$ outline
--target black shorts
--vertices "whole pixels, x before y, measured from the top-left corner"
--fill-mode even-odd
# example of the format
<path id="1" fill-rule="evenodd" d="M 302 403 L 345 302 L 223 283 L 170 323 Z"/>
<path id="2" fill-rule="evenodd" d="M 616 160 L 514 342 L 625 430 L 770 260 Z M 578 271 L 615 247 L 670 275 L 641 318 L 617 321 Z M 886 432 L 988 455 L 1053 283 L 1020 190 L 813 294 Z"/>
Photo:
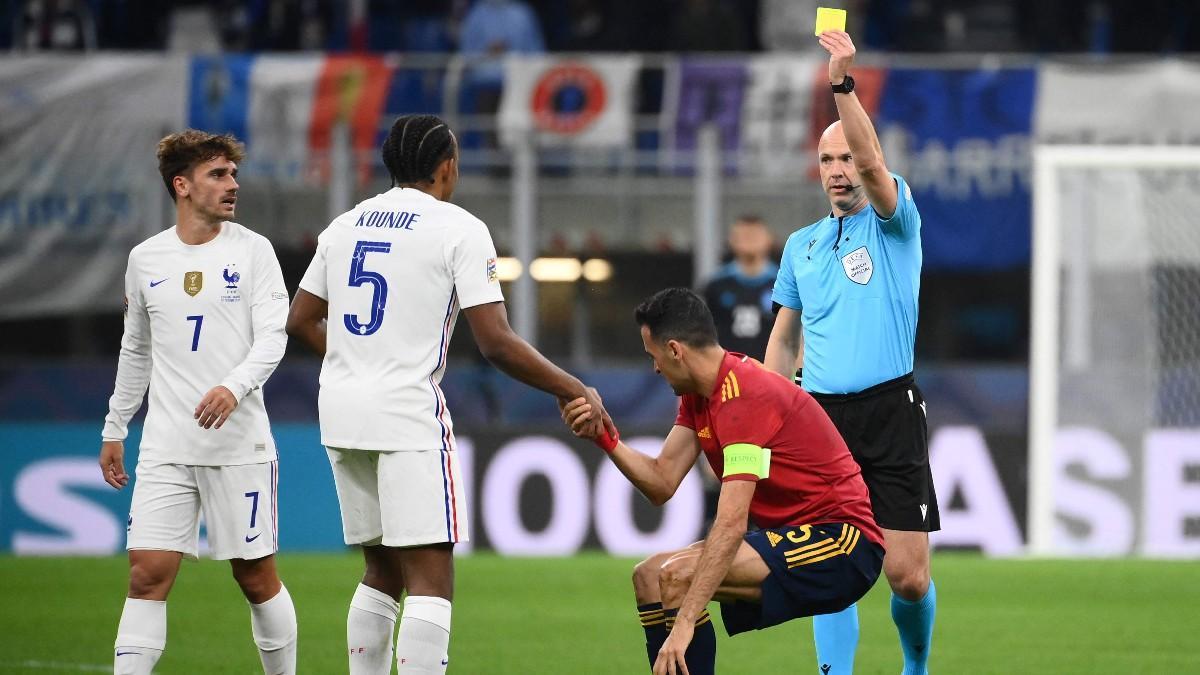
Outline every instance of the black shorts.
<path id="1" fill-rule="evenodd" d="M 861 598 L 874 584 L 882 568 L 883 548 L 869 540 L 854 526 L 841 523 L 784 527 L 753 531 L 745 534 L 745 541 L 757 551 L 771 571 L 761 585 L 762 603 L 743 601 L 721 603 L 722 619 L 729 635 L 769 627 L 797 618 L 841 611 Z"/>
<path id="2" fill-rule="evenodd" d="M 928 453 L 928 430 L 923 396 L 910 374 L 850 395 L 812 394 L 833 421 L 860 467 L 868 489 L 876 522 L 880 527 L 895 530 L 932 532 L 940 529 L 940 518 Z"/>

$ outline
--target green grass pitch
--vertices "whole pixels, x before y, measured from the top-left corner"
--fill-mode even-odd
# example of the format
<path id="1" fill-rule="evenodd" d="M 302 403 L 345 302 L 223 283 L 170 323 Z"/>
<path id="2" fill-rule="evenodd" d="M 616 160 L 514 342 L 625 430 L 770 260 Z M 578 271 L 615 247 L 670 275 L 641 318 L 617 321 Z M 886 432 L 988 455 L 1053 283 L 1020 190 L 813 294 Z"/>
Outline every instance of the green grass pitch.
<path id="1" fill-rule="evenodd" d="M 939 554 L 933 558 L 939 601 L 931 669 L 936 675 L 998 673 L 1200 673 L 1200 567 L 1196 562 L 1019 560 L 988 560 L 971 555 Z M 629 583 L 632 560 L 589 554 L 567 559 L 515 559 L 481 554 L 458 559 L 450 673 L 648 673 Z M 101 672 L 111 668 L 111 647 L 124 595 L 127 568 L 124 558 L 0 558 L 0 673 Z M 185 564 L 170 600 L 168 646 L 157 673 L 260 673 L 250 634 L 248 611 L 223 562 Z M 279 567 L 296 603 L 300 628 L 300 673 L 345 673 L 344 622 L 347 604 L 362 567 L 357 555 L 348 553 L 324 555 L 282 554 Z M 816 673 L 809 620 L 800 620 L 764 631 L 729 639 L 718 626 L 719 673 Z M 882 580 L 860 604 L 862 631 L 857 661 L 857 673 L 894 675 L 900 671 L 899 651 L 889 615 L 887 586 Z"/>

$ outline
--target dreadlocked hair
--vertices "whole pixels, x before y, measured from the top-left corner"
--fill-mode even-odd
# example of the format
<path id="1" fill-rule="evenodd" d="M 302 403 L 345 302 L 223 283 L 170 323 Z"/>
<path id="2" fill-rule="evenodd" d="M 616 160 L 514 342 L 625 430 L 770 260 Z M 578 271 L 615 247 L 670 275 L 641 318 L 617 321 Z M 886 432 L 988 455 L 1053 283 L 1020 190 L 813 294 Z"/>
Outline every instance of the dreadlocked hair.
<path id="1" fill-rule="evenodd" d="M 391 176 L 393 185 L 398 185 L 433 182 L 435 169 L 444 161 L 454 156 L 455 148 L 454 138 L 447 124 L 435 115 L 414 114 L 399 117 L 393 125 L 382 147 L 382 159 Z"/>

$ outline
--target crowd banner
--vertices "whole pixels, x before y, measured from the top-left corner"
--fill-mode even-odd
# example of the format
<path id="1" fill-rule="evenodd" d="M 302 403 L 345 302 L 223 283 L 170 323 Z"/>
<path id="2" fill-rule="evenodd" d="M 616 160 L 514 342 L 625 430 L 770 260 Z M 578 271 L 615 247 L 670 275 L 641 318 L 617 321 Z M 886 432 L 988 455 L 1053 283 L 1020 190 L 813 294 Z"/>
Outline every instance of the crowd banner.
<path id="1" fill-rule="evenodd" d="M 819 56 L 753 56 L 747 62 L 749 77 L 742 113 L 740 172 L 749 176 L 769 176 L 800 183 L 806 173 L 816 162 L 810 133 L 813 114 L 813 84 L 821 77 L 828 77 L 816 73 L 826 70 Z"/>
<path id="2" fill-rule="evenodd" d="M 671 140 L 663 144 L 662 151 L 666 156 L 664 165 L 676 169 L 683 169 L 693 166 L 692 155 L 697 150 L 699 130 L 709 123 L 717 127 L 721 148 L 727 168 L 735 162 L 741 142 L 741 121 L 746 88 L 749 83 L 749 72 L 743 59 L 723 58 L 684 58 L 677 65 L 676 75 L 678 84 L 674 89 L 674 100 L 666 102 L 663 110 L 675 110 L 673 124 L 665 129 Z"/>
<path id="3" fill-rule="evenodd" d="M 1039 142 L 1065 144 L 1141 144 L 1162 143 L 1200 145 L 1200 128 L 1195 111 L 1200 108 L 1200 63 L 1178 59 L 1156 59 L 1120 64 L 1093 62 L 1046 61 L 1040 66 L 1036 102 L 1036 136 Z"/>
<path id="4" fill-rule="evenodd" d="M 539 144 L 545 146 L 569 146 L 585 148 L 617 148 L 631 145 L 634 128 L 635 85 L 642 58 L 636 56 L 582 56 L 577 58 L 548 55 L 515 55 L 505 58 L 504 71 L 505 84 L 498 119 L 501 141 L 510 147 L 527 134 L 533 134 Z"/>
<path id="5" fill-rule="evenodd" d="M 215 133 L 231 132 L 247 144 L 247 157 L 241 169 L 248 176 L 264 176 L 290 185 L 321 184 L 328 178 L 332 133 L 336 124 L 348 125 L 352 145 L 360 159 L 357 169 L 361 180 L 378 150 L 379 125 L 393 71 L 381 58 L 372 56 L 274 55 L 194 56 L 191 65 L 188 93 L 188 125 Z"/>
<path id="6" fill-rule="evenodd" d="M 166 55 L 89 57 L 65 56 L 8 57 L 0 60 L 0 220 L 0 319 L 70 314 L 83 310 L 117 312 L 122 306 L 124 268 L 130 248 L 166 225 L 169 199 L 155 160 L 156 142 L 166 133 L 179 129 L 184 119 L 182 82 L 186 76 L 186 60 Z"/>
<path id="7" fill-rule="evenodd" d="M 888 72 L 875 119 L 890 170 L 906 177 L 922 217 L 922 241 L 927 268 L 980 270 L 1013 268 L 1028 264 L 1030 252 L 1031 172 L 1031 134 L 1037 71 L 1031 68 L 970 69 L 892 69 Z"/>

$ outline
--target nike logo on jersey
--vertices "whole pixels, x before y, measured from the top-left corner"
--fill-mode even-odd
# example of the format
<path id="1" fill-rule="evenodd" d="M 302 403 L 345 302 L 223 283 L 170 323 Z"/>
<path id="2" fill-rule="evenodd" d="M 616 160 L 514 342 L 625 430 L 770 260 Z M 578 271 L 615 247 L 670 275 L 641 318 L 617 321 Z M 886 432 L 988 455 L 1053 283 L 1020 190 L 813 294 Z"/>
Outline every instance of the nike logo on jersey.
<path id="1" fill-rule="evenodd" d="M 444 659 L 441 663 L 441 665 L 445 666 L 448 665 L 448 659 Z"/>
<path id="2" fill-rule="evenodd" d="M 261 536 L 261 533 L 257 534 L 252 537 L 248 536 L 245 537 L 245 542 L 247 543 L 251 543 Z"/>
<path id="3" fill-rule="evenodd" d="M 151 281 L 148 285 L 152 288 L 164 283 L 169 280 L 169 277 L 162 280 L 156 281 Z"/>

